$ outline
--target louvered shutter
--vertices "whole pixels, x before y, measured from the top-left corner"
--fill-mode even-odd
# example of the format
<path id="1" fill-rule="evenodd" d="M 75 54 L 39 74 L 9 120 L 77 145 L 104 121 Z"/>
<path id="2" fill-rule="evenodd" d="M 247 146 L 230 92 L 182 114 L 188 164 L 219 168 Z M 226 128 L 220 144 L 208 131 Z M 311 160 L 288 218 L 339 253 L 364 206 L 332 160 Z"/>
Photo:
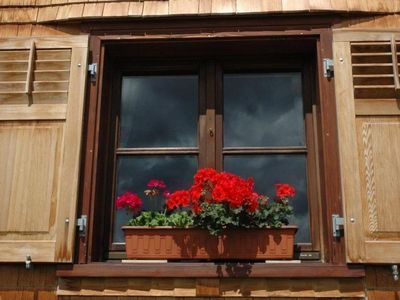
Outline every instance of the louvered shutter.
<path id="1" fill-rule="evenodd" d="M 361 32 L 335 32 L 334 38 L 335 82 L 338 115 L 339 143 L 341 162 L 341 173 L 345 214 L 345 230 L 347 257 L 349 262 L 380 263 L 400 263 L 400 123 L 399 47 L 400 35 L 393 32 Z"/>
<path id="2" fill-rule="evenodd" d="M 17 38 L 0 39 L 0 261 L 15 262 L 24 261 L 29 254 L 33 262 L 68 262 L 72 260 L 75 229 L 76 209 L 84 95 L 86 75 L 88 36 L 69 37 Z"/>

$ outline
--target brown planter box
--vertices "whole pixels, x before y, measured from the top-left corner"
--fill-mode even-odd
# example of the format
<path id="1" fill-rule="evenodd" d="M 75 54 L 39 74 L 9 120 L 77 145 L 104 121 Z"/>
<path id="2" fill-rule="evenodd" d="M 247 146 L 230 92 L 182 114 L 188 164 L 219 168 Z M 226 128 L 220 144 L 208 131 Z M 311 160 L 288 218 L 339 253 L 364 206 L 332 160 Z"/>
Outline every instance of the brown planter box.
<path id="1" fill-rule="evenodd" d="M 287 226 L 277 229 L 233 229 L 227 230 L 220 236 L 216 237 L 209 234 L 207 230 L 195 228 L 151 227 L 124 226 L 123 228 L 125 235 L 127 257 L 131 259 L 201 259 L 209 260 L 234 259 L 264 260 L 267 259 L 292 259 L 294 251 L 294 236 L 297 230 L 297 226 Z"/>

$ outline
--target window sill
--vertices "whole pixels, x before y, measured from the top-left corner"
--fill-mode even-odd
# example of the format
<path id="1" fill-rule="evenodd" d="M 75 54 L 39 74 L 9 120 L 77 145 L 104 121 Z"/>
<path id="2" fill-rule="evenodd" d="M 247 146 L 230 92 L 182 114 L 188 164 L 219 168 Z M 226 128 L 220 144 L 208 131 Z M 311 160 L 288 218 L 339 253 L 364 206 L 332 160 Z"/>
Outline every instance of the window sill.
<path id="1" fill-rule="evenodd" d="M 365 270 L 363 266 L 335 265 L 320 263 L 285 263 L 281 262 L 277 263 L 233 263 L 191 262 L 178 262 L 164 263 L 156 262 L 152 263 L 146 262 L 120 263 L 111 262 L 113 263 L 98 263 L 65 265 L 59 266 L 56 274 L 59 277 L 117 277 L 121 278 L 132 277 L 189 278 L 358 278 L 365 277 Z"/>

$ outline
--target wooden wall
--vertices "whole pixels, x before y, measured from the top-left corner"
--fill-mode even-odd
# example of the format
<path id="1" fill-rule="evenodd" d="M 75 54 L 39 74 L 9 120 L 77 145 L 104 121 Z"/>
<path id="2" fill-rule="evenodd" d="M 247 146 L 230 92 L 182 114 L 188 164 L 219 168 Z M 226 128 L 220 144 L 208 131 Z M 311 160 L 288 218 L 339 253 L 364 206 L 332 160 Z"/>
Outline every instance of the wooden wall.
<path id="1" fill-rule="evenodd" d="M 392 13 L 400 11 L 400 0 L 375 0 L 371 1 L 361 0 L 148 0 L 142 1 L 96 0 L 0 0 L 0 23 L 42 23 L 52 21 L 101 18 L 162 16 L 190 15 L 235 14 L 258 13 L 266 13 L 317 12 L 335 12 Z"/>

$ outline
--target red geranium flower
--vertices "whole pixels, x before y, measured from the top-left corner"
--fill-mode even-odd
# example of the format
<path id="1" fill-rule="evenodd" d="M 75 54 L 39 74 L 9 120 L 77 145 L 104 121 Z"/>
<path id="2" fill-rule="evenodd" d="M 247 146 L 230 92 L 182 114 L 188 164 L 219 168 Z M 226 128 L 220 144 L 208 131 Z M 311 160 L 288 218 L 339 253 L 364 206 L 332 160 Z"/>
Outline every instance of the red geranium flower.
<path id="1" fill-rule="evenodd" d="M 147 183 L 147 187 L 152 188 L 165 189 L 167 187 L 164 181 L 162 180 L 157 179 L 153 179 L 151 180 Z"/>
<path id="2" fill-rule="evenodd" d="M 294 187 L 288 184 L 275 184 L 276 192 L 276 196 L 280 198 L 294 197 L 296 193 L 296 191 Z"/>
<path id="3" fill-rule="evenodd" d="M 129 192 L 125 192 L 125 193 L 118 197 L 116 201 L 116 205 L 117 209 L 128 209 L 136 213 L 140 211 L 142 207 L 142 201 L 137 194 L 136 194 Z"/>
<path id="4" fill-rule="evenodd" d="M 188 207 L 190 204 L 190 195 L 189 191 L 183 190 L 178 190 L 170 195 L 166 202 L 166 205 L 169 210 L 171 210 L 183 207 Z"/>

